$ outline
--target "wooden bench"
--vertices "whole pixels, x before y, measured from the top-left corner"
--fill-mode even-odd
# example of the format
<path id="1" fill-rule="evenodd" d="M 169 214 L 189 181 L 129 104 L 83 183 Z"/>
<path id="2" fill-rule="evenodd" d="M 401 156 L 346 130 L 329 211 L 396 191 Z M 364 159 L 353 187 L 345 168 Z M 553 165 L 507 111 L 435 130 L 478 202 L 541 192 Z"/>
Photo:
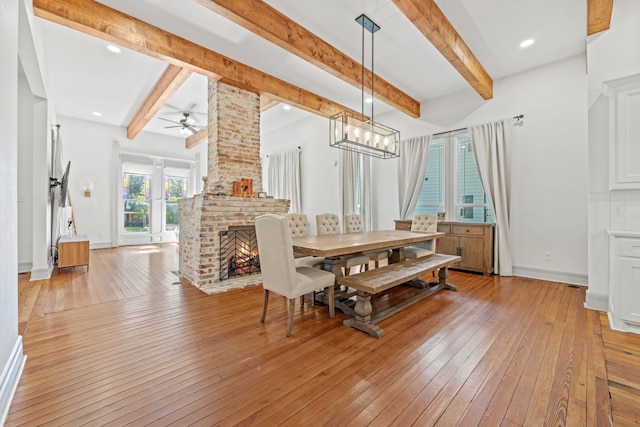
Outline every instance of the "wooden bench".
<path id="1" fill-rule="evenodd" d="M 360 330 L 379 339 L 385 332 L 375 324 L 410 306 L 442 289 L 448 289 L 457 291 L 457 286 L 447 283 L 448 275 L 448 267 L 460 260 L 459 256 L 435 254 L 433 256 L 402 261 L 378 268 L 338 279 L 338 284 L 357 290 L 356 303 L 354 309 L 354 316 L 350 319 L 345 320 L 343 324 Z M 406 283 L 423 275 L 439 269 L 439 281 L 434 284 L 426 285 L 420 293 L 392 307 L 372 315 L 371 299 L 373 295 L 380 293 L 402 284 Z"/>

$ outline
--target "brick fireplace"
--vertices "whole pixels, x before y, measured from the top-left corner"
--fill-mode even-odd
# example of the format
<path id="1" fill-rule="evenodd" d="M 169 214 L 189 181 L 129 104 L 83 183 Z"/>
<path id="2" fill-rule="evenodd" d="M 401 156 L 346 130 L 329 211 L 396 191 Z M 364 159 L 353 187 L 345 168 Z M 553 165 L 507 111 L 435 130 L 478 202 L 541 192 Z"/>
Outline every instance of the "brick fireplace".
<path id="1" fill-rule="evenodd" d="M 210 293 L 251 284 L 261 283 L 261 275 L 242 276 L 221 280 L 221 269 L 227 269 L 228 265 L 220 266 L 220 232 L 226 233 L 229 229 L 252 227 L 257 216 L 267 213 L 285 215 L 289 209 L 290 200 L 250 197 L 233 197 L 233 182 L 246 178 L 252 178 L 254 195 L 262 190 L 262 174 L 260 162 L 260 110 L 259 95 L 218 81 L 209 81 L 208 161 L 207 176 L 203 193 L 191 198 L 181 200 L 179 204 L 180 218 L 180 275 L 182 280 Z"/>

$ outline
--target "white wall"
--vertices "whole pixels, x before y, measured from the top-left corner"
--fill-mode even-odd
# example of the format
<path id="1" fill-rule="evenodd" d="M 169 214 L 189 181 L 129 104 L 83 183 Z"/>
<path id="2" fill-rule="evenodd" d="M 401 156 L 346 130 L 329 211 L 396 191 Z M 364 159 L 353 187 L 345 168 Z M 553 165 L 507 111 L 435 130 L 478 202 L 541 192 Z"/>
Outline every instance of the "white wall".
<path id="1" fill-rule="evenodd" d="M 24 363 L 21 338 L 18 334 L 18 301 L 17 268 L 18 264 L 17 225 L 17 154 L 18 132 L 18 9 L 20 4 L 19 0 L 3 0 L 0 6 L 0 95 L 0 128 L 2 132 L 0 139 L 0 180 L 3 186 L 3 194 L 0 203 L 0 222 L 3 228 L 0 250 L 0 406 L 0 425 L 3 424 Z"/>
<path id="2" fill-rule="evenodd" d="M 133 140 L 126 139 L 126 128 L 66 117 L 59 117 L 64 150 L 64 165 L 71 161 L 69 187 L 77 233 L 89 235 L 92 248 L 111 247 L 113 243 L 113 237 L 119 233 L 114 224 L 115 178 L 114 152 L 125 152 L 195 161 L 199 153 L 202 173 L 206 174 L 206 143 L 201 144 L 191 149 L 184 149 L 184 139 L 150 133 L 142 132 Z M 93 183 L 94 188 L 90 197 L 84 197 L 84 185 L 88 182 Z"/>
<path id="3" fill-rule="evenodd" d="M 578 56 L 494 82 L 494 99 L 484 102 L 471 90 L 423 103 L 423 120 L 415 120 L 397 112 L 379 116 L 376 121 L 400 130 L 402 139 L 474 125 L 525 114 L 525 125 L 513 129 L 513 148 L 512 225 L 514 274 L 581 284 L 587 284 L 587 197 L 588 193 L 587 128 L 587 86 L 584 56 Z M 339 212 L 339 174 L 332 162 L 338 158 L 338 150 L 328 146 L 328 120 L 312 116 L 293 125 L 262 135 L 262 154 L 266 154 L 298 146 L 302 146 L 303 210 L 312 220 L 317 212 Z M 374 201 L 374 229 L 391 229 L 399 215 L 397 181 L 397 160 L 373 159 Z M 545 252 L 551 252 L 551 261 L 545 261 Z"/>
<path id="4" fill-rule="evenodd" d="M 494 82 L 494 98 L 481 104 L 471 96 L 455 95 L 455 101 L 469 100 L 459 112 L 452 108 L 449 96 L 426 105 L 436 112 L 440 104 L 451 113 L 438 118 L 452 129 L 525 114 L 524 127 L 513 127 L 511 226 L 514 275 L 583 284 L 587 284 L 587 220 L 588 170 L 586 68 L 584 56 L 578 56 L 502 79 Z M 545 260 L 545 252 L 551 252 L 551 261 Z"/>
<path id="5" fill-rule="evenodd" d="M 623 227 L 630 231 L 635 221 L 635 229 L 640 228 L 635 218 L 640 208 L 640 190 L 625 190 L 609 191 L 609 175 L 610 113 L 610 100 L 603 88 L 606 82 L 640 73 L 640 2 L 633 0 L 615 0 L 610 29 L 589 37 L 587 46 L 589 101 L 589 156 L 590 166 L 589 223 L 589 287 L 587 295 L 586 307 L 607 311 L 609 303 L 609 246 L 607 230 L 615 229 L 621 231 L 619 224 L 627 224 Z M 614 211 L 613 206 L 620 209 Z"/>
<path id="6" fill-rule="evenodd" d="M 31 121 L 31 115 L 25 113 L 32 109 L 33 97 L 25 76 L 20 74 L 18 84 L 19 95 L 18 100 L 18 124 L 20 131 L 20 137 L 24 143 L 18 144 L 18 234 L 19 238 L 18 245 L 18 254 L 19 272 L 27 272 L 31 270 L 33 258 L 33 243 L 32 239 L 33 219 L 33 146 L 33 129 Z"/>
<path id="7" fill-rule="evenodd" d="M 264 166 L 266 160 L 266 156 L 270 154 L 294 149 L 299 146 L 301 150 L 301 176 L 302 212 L 307 214 L 310 225 L 310 234 L 315 234 L 316 227 L 315 215 L 322 213 L 337 213 L 341 212 L 339 178 L 339 150 L 330 147 L 328 141 L 329 124 L 327 119 L 309 113 L 307 118 L 270 133 L 261 135 L 261 158 Z M 269 182 L 264 175 L 263 182 Z M 263 165 L 263 174 L 265 169 Z"/>

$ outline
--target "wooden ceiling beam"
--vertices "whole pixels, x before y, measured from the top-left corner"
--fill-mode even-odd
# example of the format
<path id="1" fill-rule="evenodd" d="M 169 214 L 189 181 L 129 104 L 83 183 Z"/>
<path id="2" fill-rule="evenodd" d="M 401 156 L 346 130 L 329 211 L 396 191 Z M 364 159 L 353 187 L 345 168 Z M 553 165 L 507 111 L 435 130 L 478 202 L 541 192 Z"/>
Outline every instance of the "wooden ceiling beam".
<path id="1" fill-rule="evenodd" d="M 493 81 L 441 10 L 436 4 L 434 0 L 393 0 L 394 3 L 417 28 L 452 65 L 483 99 L 487 100 L 493 98 Z"/>
<path id="2" fill-rule="evenodd" d="M 92 0 L 33 0 L 33 4 L 35 15 L 42 18 L 165 61 L 169 63 L 243 89 L 277 98 L 304 110 L 326 117 L 347 110 L 357 115 L 358 112 L 232 59 L 101 4 Z"/>
<path id="3" fill-rule="evenodd" d="M 587 0 L 587 15 L 588 13 L 587 32 L 587 36 L 609 29 L 611 20 L 613 4 L 613 0 Z"/>
<path id="4" fill-rule="evenodd" d="M 260 111 L 262 112 L 266 111 L 271 108 L 280 103 L 280 101 L 271 98 L 265 95 L 261 95 L 260 98 Z"/>
<path id="5" fill-rule="evenodd" d="M 208 133 L 207 129 L 201 129 L 195 134 L 190 136 L 185 139 L 185 148 L 188 149 L 192 148 L 207 140 L 208 134 Z"/>
<path id="6" fill-rule="evenodd" d="M 362 88 L 362 65 L 275 9 L 262 0 L 195 0 L 200 4 L 236 23 L 284 49 L 317 66 L 323 70 L 359 88 Z M 388 104 L 412 117 L 416 118 L 420 116 L 420 103 L 390 83 L 379 76 L 375 74 L 375 95 Z M 365 74 L 365 87 L 371 90 L 372 80 L 370 69 Z"/>
<path id="7" fill-rule="evenodd" d="M 131 122 L 127 127 L 127 138 L 133 139 L 160 110 L 171 97 L 176 92 L 192 73 L 192 72 L 175 65 L 169 64 L 166 70 L 145 101 Z"/>

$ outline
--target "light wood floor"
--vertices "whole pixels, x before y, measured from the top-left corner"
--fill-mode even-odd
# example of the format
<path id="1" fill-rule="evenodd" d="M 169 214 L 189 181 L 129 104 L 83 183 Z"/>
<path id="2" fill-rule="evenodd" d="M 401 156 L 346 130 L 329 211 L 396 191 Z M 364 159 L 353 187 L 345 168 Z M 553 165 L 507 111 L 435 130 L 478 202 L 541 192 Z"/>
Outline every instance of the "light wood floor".
<path id="1" fill-rule="evenodd" d="M 176 284 L 177 248 L 173 245 L 91 250 L 91 268 L 64 269 L 46 281 L 28 282 L 28 275 L 19 275 L 19 321 L 28 360 L 8 416 L 7 425 L 238 425 L 341 426 L 514 425 L 605 426 L 613 416 L 617 426 L 640 424 L 640 337 L 611 331 L 605 315 L 583 308 L 585 289 L 558 283 L 519 278 L 503 278 L 451 272 L 451 282 L 459 286 L 460 292 L 443 291 L 380 323 L 386 335 L 378 340 L 342 325 L 343 313 L 329 320 L 326 307 L 314 306 L 296 307 L 292 337 L 285 338 L 286 315 L 284 299 L 272 297 L 265 324 L 258 323 L 263 292 L 260 286 L 209 296 L 194 288 Z M 378 299 L 379 307 L 392 302 L 398 295 Z"/>

